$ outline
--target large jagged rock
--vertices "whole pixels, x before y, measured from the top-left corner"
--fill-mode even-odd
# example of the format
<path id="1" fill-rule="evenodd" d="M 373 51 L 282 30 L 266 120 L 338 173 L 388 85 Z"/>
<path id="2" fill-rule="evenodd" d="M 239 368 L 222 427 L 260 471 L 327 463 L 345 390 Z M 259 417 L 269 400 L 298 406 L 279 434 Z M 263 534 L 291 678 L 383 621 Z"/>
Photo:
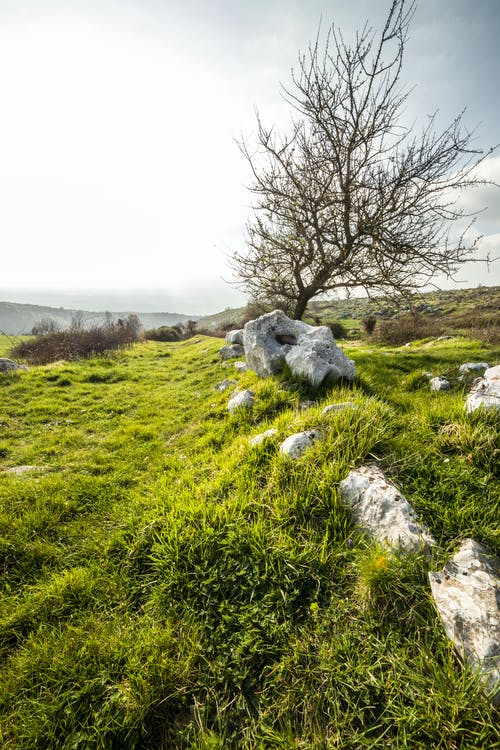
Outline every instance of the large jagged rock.
<path id="1" fill-rule="evenodd" d="M 480 408 L 489 410 L 493 409 L 500 410 L 500 364 L 487 369 L 482 378 L 478 378 L 474 383 L 470 392 L 467 398 L 465 407 L 467 412 L 470 413 Z"/>
<path id="2" fill-rule="evenodd" d="M 18 370 L 27 370 L 27 367 L 19 364 L 12 360 L 7 358 L 0 358 L 0 373 L 12 372 Z"/>
<path id="3" fill-rule="evenodd" d="M 350 509 L 356 523 L 370 536 L 383 544 L 393 547 L 399 546 L 411 552 L 420 550 L 425 551 L 435 544 L 435 540 L 427 529 L 418 522 L 417 515 L 411 505 L 387 479 L 381 470 L 374 466 L 364 466 L 351 472 L 340 484 L 341 499 Z"/>
<path id="4" fill-rule="evenodd" d="M 435 603 L 447 635 L 453 643 L 458 654 L 474 669 L 479 671 L 482 680 L 495 705 L 500 705 L 500 561 L 491 555 L 485 547 L 472 539 L 466 539 L 456 554 L 445 565 L 442 571 L 429 573 L 430 584 Z"/>
<path id="5" fill-rule="evenodd" d="M 326 379 L 335 381 L 341 378 L 353 380 L 355 376 L 355 365 L 336 345 L 330 328 L 310 326 L 300 321 L 290 319 L 280 310 L 276 310 L 247 323 L 243 330 L 243 343 L 247 362 L 250 368 L 262 377 L 281 372 L 286 363 L 292 375 L 307 381 L 314 386 L 318 386 Z"/>

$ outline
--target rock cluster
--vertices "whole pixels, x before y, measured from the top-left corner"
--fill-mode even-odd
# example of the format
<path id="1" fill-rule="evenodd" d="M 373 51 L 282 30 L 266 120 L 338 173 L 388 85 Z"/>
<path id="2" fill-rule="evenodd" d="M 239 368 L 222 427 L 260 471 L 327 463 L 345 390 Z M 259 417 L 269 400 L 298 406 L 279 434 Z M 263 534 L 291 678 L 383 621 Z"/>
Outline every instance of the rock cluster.
<path id="1" fill-rule="evenodd" d="M 276 310 L 247 323 L 243 330 L 243 343 L 246 359 L 249 367 L 262 377 L 281 372 L 286 364 L 293 376 L 304 380 L 316 387 L 326 380 L 336 381 L 342 378 L 353 380 L 355 376 L 355 365 L 336 345 L 330 328 L 309 326 L 301 321 L 291 320 L 281 310 Z"/>

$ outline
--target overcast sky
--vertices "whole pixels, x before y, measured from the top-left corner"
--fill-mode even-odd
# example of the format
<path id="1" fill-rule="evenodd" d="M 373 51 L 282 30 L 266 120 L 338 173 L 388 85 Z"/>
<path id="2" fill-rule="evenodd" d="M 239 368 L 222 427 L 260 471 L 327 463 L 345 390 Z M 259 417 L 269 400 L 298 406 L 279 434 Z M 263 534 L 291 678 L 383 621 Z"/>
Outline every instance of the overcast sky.
<path id="1" fill-rule="evenodd" d="M 255 127 L 254 111 L 257 106 L 265 122 L 286 124 L 288 111 L 279 94 L 279 82 L 287 83 L 298 53 L 315 35 L 320 17 L 324 28 L 334 21 L 348 37 L 368 19 L 376 28 L 383 20 L 390 0 L 113 0 L 0 0 L 0 299 L 29 302 L 37 289 L 50 304 L 84 307 L 85 292 L 116 292 L 116 308 L 158 309 L 199 314 L 242 303 L 244 297 L 222 279 L 231 279 L 226 257 L 242 247 L 250 202 L 247 167 L 234 140 L 243 134 L 251 144 Z M 438 123 L 445 125 L 466 106 L 466 126 L 476 129 L 475 146 L 488 148 L 500 141 L 500 0 L 419 0 L 406 53 L 404 81 L 414 87 L 405 116 L 422 121 L 439 108 Z M 483 246 L 500 256 L 500 190 L 480 189 L 469 202 L 472 207 L 489 206 L 478 221 L 478 231 L 486 235 Z M 461 271 L 462 286 L 500 284 L 500 262 L 488 269 L 483 265 Z M 483 174 L 500 182 L 500 155 L 484 163 Z"/>

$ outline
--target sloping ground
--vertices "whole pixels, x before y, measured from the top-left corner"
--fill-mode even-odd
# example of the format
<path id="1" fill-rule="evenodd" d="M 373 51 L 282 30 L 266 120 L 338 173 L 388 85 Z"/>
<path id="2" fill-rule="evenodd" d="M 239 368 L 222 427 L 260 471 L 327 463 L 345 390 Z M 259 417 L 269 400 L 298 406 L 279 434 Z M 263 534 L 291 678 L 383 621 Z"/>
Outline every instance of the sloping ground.
<path id="1" fill-rule="evenodd" d="M 429 563 L 420 557 L 392 556 L 360 537 L 339 498 L 338 485 L 351 468 L 369 460 L 378 463 L 412 503 L 442 549 L 429 564 L 437 571 L 462 537 L 473 537 L 500 555 L 499 431 L 496 415 L 466 415 L 463 406 L 466 384 L 456 380 L 459 363 L 471 361 L 499 362 L 500 352 L 474 342 L 453 340 L 404 349 L 345 348 L 359 368 L 353 388 L 334 387 L 315 393 L 281 378 L 260 379 L 220 363 L 217 340 L 201 337 L 177 344 L 144 343 L 113 359 L 48 365 L 0 378 L 0 546 L 2 595 L 0 617 L 2 747 L 9 750 L 45 748 L 498 748 L 498 715 L 482 692 L 479 679 L 456 660 L 431 601 L 427 576 Z M 219 394 L 213 386 L 228 376 L 256 393 L 254 411 L 229 415 L 226 407 L 231 391 Z M 299 461 L 289 462 L 279 454 L 278 445 L 288 434 L 313 427 L 323 435 Z M 451 378 L 449 392 L 431 393 L 423 370 Z M 342 401 L 353 401 L 359 408 L 321 415 L 324 405 Z M 248 439 L 274 426 L 277 435 L 253 448 Z M 316 401 L 305 410 L 299 406 L 305 399 Z M 22 466 L 22 474 L 7 471 Z"/>
<path id="2" fill-rule="evenodd" d="M 496 319 L 497 326 L 500 315 L 500 286 L 488 286 L 468 289 L 445 290 L 425 293 L 415 296 L 412 301 L 412 305 L 430 320 L 439 321 L 449 332 L 453 332 L 471 328 L 487 319 Z M 323 324 L 344 320 L 347 325 L 359 326 L 363 318 L 372 315 L 384 319 L 389 319 L 409 307 L 404 302 L 397 305 L 394 301 L 381 297 L 370 299 L 362 297 L 353 297 L 348 299 L 322 301 L 317 299 L 309 304 L 306 318 L 312 322 L 317 318 Z M 218 314 L 202 318 L 199 323 L 200 327 L 217 328 L 232 323 L 237 328 L 244 318 L 245 308 L 226 309 Z"/>

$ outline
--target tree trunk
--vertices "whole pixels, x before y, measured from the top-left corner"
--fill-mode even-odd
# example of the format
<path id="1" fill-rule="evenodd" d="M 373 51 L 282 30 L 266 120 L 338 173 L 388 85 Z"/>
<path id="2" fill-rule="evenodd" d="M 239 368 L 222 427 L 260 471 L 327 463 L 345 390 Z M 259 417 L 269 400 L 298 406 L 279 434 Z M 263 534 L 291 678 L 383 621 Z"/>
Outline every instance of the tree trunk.
<path id="1" fill-rule="evenodd" d="M 297 298 L 293 314 L 293 318 L 296 320 L 301 320 L 306 310 L 310 297 L 305 295 L 303 295 Z"/>

